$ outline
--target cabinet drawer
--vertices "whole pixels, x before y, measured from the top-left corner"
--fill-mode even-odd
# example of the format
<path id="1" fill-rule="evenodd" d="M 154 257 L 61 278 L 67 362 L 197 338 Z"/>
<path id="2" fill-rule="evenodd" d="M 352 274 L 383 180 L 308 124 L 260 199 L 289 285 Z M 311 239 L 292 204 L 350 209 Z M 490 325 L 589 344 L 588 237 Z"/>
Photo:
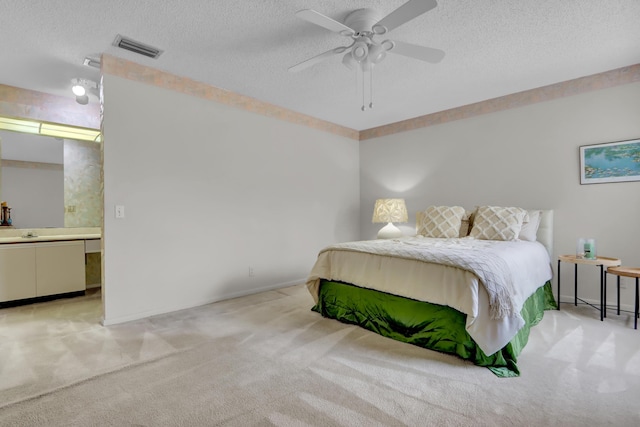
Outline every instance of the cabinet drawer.
<path id="1" fill-rule="evenodd" d="M 93 239 L 89 240 L 85 240 L 85 253 L 100 253 L 101 251 L 101 239 Z"/>

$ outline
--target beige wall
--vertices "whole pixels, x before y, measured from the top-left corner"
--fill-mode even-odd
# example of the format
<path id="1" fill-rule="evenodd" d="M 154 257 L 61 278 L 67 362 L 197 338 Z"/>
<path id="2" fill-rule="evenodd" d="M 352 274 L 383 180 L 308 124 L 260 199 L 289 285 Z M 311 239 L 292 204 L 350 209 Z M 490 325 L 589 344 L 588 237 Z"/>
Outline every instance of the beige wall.
<path id="1" fill-rule="evenodd" d="M 640 82 L 596 91 L 363 141 L 360 147 L 361 179 L 361 238 L 374 238 L 379 226 L 370 222 L 375 198 L 392 196 L 405 197 L 412 223 L 405 225 L 405 232 L 412 232 L 416 211 L 432 205 L 461 205 L 468 209 L 478 205 L 514 205 L 529 208 L 553 209 L 555 213 L 555 255 L 575 252 L 575 240 L 580 237 L 596 237 L 599 255 L 621 258 L 626 265 L 640 266 L 640 231 L 636 222 L 640 215 L 640 182 L 587 185 L 579 184 L 579 146 L 640 137 Z M 589 265 L 579 269 L 581 295 L 593 300 L 599 300 L 598 271 Z M 563 295 L 573 296 L 573 269 L 569 267 L 562 269 Z M 623 299 L 632 304 L 631 281 L 626 282 Z M 612 289 L 610 299 L 616 296 Z"/>
<path id="2" fill-rule="evenodd" d="M 103 78 L 104 107 L 103 136 L 105 217 L 104 222 L 104 275 L 103 290 L 105 323 L 115 323 L 304 281 L 321 248 L 331 243 L 356 239 L 358 235 L 359 207 L 359 180 L 358 141 L 250 112 L 213 101 L 106 74 Z M 125 206 L 125 219 L 114 219 L 114 205 Z M 249 267 L 253 267 L 254 277 L 249 277 Z"/>

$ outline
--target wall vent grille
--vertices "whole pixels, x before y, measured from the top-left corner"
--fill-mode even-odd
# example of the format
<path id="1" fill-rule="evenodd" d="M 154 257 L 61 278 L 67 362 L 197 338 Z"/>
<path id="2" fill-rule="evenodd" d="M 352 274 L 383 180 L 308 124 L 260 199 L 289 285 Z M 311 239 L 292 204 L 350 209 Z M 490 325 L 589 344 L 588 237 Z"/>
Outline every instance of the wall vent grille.
<path id="1" fill-rule="evenodd" d="M 151 58 L 156 59 L 161 55 L 163 51 L 159 49 L 154 47 L 131 39 L 123 36 L 118 34 L 112 45 L 135 53 L 146 56 Z"/>

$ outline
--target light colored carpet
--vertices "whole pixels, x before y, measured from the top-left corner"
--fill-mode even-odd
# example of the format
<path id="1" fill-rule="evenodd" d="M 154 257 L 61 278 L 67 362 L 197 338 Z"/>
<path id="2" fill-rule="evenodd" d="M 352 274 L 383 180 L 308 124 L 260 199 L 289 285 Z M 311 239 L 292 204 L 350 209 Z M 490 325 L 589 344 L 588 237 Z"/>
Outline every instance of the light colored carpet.
<path id="1" fill-rule="evenodd" d="M 488 370 L 448 356 L 384 338 L 359 328 L 323 318 L 310 310 L 313 301 L 304 286 L 295 286 L 111 327 L 100 327 L 100 301 L 98 296 L 73 299 L 0 310 L 0 426 L 213 426 L 379 426 L 613 425 L 640 426 L 640 332 L 631 329 L 631 316 L 610 314 L 606 322 L 600 322 L 598 312 L 590 308 L 563 305 L 563 312 L 547 311 L 542 322 L 533 329 L 528 345 L 519 359 L 522 377 L 499 379 Z"/>

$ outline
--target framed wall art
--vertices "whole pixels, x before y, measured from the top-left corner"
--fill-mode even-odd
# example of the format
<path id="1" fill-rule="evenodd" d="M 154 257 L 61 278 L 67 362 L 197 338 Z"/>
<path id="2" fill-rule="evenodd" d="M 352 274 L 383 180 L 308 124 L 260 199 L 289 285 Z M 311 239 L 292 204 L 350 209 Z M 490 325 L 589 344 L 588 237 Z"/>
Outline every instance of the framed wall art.
<path id="1" fill-rule="evenodd" d="M 605 183 L 635 181 L 640 181 L 640 139 L 589 145 L 579 147 L 580 157 L 580 184 L 586 184 Z"/>

